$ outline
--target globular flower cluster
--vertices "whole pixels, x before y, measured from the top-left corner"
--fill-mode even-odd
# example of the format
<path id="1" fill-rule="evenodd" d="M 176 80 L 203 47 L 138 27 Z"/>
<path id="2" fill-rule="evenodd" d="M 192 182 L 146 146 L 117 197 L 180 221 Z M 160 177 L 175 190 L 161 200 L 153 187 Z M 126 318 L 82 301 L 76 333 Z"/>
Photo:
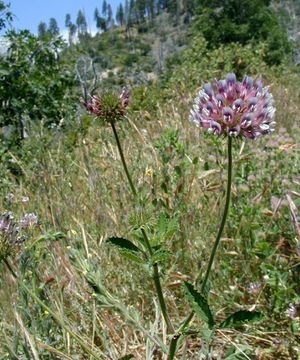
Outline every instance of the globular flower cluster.
<path id="1" fill-rule="evenodd" d="M 129 103 L 130 97 L 130 88 L 124 88 L 119 96 L 112 92 L 107 92 L 102 94 L 98 96 L 96 95 L 92 95 L 90 101 L 86 102 L 82 100 L 81 102 L 85 107 L 89 111 L 97 116 L 101 120 L 105 122 L 113 122 L 122 119 L 126 113 L 126 109 Z"/>
<path id="2" fill-rule="evenodd" d="M 36 214 L 32 213 L 26 213 L 22 219 L 20 220 L 20 224 L 21 228 L 26 229 L 34 227 L 38 225 L 38 218 Z"/>
<path id="3" fill-rule="evenodd" d="M 210 132 L 217 135 L 223 134 L 233 137 L 244 137 L 250 139 L 256 139 L 264 135 L 272 133 L 274 130 L 275 121 L 274 123 L 275 110 L 273 97 L 267 87 L 263 87 L 263 82 L 259 79 L 255 80 L 248 76 L 245 76 L 242 82 L 237 81 L 235 74 L 231 73 L 223 80 L 216 80 L 213 87 L 209 82 L 200 90 L 198 95 L 195 100 L 193 109 L 191 111 L 190 120 L 198 126 L 206 129 Z"/>
<path id="4" fill-rule="evenodd" d="M 14 215 L 10 212 L 5 212 L 1 215 L 0 220 L 0 260 L 1 260 L 7 257 L 14 249 L 16 245 L 20 244 L 23 240 L 19 233 L 19 228 L 17 224 L 14 220 Z"/>
<path id="5" fill-rule="evenodd" d="M 15 220 L 12 212 L 5 211 L 0 217 L 0 261 L 4 259 L 8 256 L 14 254 L 18 246 L 22 244 L 26 238 L 24 235 L 23 230 L 27 230 L 32 227 L 38 225 L 38 219 L 36 215 L 32 213 L 25 215 L 19 222 Z"/>
<path id="6" fill-rule="evenodd" d="M 289 307 L 286 312 L 286 315 L 292 319 L 294 319 L 298 317 L 299 317 L 300 313 L 300 304 L 290 304 Z"/>

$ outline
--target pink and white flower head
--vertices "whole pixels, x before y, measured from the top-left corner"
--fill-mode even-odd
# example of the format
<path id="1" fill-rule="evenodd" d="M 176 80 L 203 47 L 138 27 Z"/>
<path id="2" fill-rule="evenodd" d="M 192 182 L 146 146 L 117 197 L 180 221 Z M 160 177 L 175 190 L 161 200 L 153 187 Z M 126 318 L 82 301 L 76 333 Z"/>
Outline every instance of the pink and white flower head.
<path id="1" fill-rule="evenodd" d="M 90 101 L 88 102 L 81 100 L 81 102 L 85 107 L 89 111 L 97 116 L 101 120 L 105 122 L 111 122 L 116 121 L 122 119 L 125 115 L 126 109 L 129 103 L 130 97 L 130 88 L 124 88 L 119 96 L 113 92 L 106 92 L 101 95 L 97 96 L 98 95 L 92 95 Z"/>
<path id="2" fill-rule="evenodd" d="M 209 83 L 205 84 L 203 89 L 199 91 L 198 95 L 195 99 L 193 108 L 190 115 L 190 120 L 198 126 L 206 129 L 211 133 L 218 135 L 226 135 L 234 137 L 243 137 L 251 139 L 256 139 L 263 135 L 273 133 L 275 124 L 274 119 L 275 113 L 274 100 L 272 95 L 269 91 L 268 87 L 264 87 L 260 79 L 253 80 L 250 76 L 245 76 L 242 82 L 238 82 L 234 73 L 229 73 L 225 80 L 215 80 L 214 87 Z"/>
<path id="3" fill-rule="evenodd" d="M 14 253 L 17 247 L 24 241 L 24 237 L 20 235 L 20 230 L 18 226 L 16 221 L 14 220 L 14 216 L 12 212 L 5 211 L 0 217 L 0 262 L 8 256 Z"/>
<path id="4" fill-rule="evenodd" d="M 26 213 L 22 219 L 20 220 L 20 224 L 21 228 L 25 229 L 34 227 L 38 225 L 38 218 L 36 214 L 32 213 Z"/>

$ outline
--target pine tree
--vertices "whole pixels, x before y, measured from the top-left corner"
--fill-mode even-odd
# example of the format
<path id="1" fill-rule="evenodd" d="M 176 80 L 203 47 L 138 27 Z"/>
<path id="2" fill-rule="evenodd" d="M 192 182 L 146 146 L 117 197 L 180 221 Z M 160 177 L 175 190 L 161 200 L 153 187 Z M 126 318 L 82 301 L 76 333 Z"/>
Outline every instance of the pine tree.
<path id="1" fill-rule="evenodd" d="M 122 26 L 124 23 L 124 11 L 122 3 L 118 6 L 116 14 L 116 19 L 118 23 Z"/>
<path id="2" fill-rule="evenodd" d="M 96 26 L 99 31 L 104 31 L 104 33 L 107 29 L 106 22 L 105 18 L 101 17 L 98 9 L 96 8 L 94 12 L 94 19 L 96 23 Z"/>
<path id="3" fill-rule="evenodd" d="M 70 26 L 69 31 L 69 43 L 71 46 L 74 42 L 77 30 L 77 26 L 76 25 L 72 23 Z"/>
<path id="4" fill-rule="evenodd" d="M 185 15 L 185 20 L 184 18 L 185 23 L 189 23 L 190 22 L 193 15 L 195 11 L 195 0 L 183 0 L 183 7 Z"/>
<path id="5" fill-rule="evenodd" d="M 130 0 L 129 7 L 129 18 L 130 26 L 137 23 L 138 18 L 137 16 L 137 12 L 136 8 L 137 8 L 135 0 Z"/>
<path id="6" fill-rule="evenodd" d="M 71 17 L 72 16 L 68 13 L 65 18 L 65 25 L 67 29 L 68 27 L 69 33 L 69 45 L 71 46 L 74 42 L 74 38 L 76 34 L 77 29 L 76 25 L 72 23 Z"/>
<path id="7" fill-rule="evenodd" d="M 147 15 L 151 20 L 152 22 L 155 16 L 155 0 L 147 0 L 146 3 L 146 9 Z"/>
<path id="8" fill-rule="evenodd" d="M 169 0 L 157 0 L 157 9 L 158 7 L 160 13 L 161 9 L 163 11 L 167 9 L 168 1 Z"/>
<path id="9" fill-rule="evenodd" d="M 136 0 L 136 4 L 137 18 L 138 22 L 143 22 L 145 20 L 146 4 L 146 0 Z"/>
<path id="10" fill-rule="evenodd" d="M 38 36 L 41 38 L 45 37 L 47 34 L 47 26 L 45 22 L 40 22 L 38 26 Z"/>
<path id="11" fill-rule="evenodd" d="M 106 20 L 102 17 L 101 17 L 98 19 L 97 26 L 98 29 L 103 31 L 103 32 L 107 31 L 107 24 Z"/>
<path id="12" fill-rule="evenodd" d="M 126 26 L 128 25 L 129 17 L 129 4 L 128 0 L 126 0 L 125 3 L 124 19 Z"/>
<path id="13" fill-rule="evenodd" d="M 167 10 L 172 18 L 175 19 L 175 25 L 177 26 L 179 22 L 179 0 L 168 0 L 167 6 Z"/>
<path id="14" fill-rule="evenodd" d="M 58 24 L 55 18 L 51 17 L 49 21 L 48 32 L 50 34 L 54 36 L 60 35 L 59 34 L 60 30 L 59 29 Z"/>
<path id="15" fill-rule="evenodd" d="M 105 19 L 107 15 L 107 4 L 106 0 L 104 0 L 102 4 L 102 15 Z"/>
<path id="16" fill-rule="evenodd" d="M 94 20 L 97 24 L 97 22 L 100 16 L 98 8 L 95 8 L 94 13 Z"/>
<path id="17" fill-rule="evenodd" d="M 78 32 L 81 35 L 87 34 L 87 24 L 85 16 L 83 12 L 84 11 L 79 10 L 78 13 L 76 21 Z"/>
<path id="18" fill-rule="evenodd" d="M 69 30 L 70 28 L 71 24 L 72 26 L 71 15 L 69 14 L 70 13 L 66 14 L 65 21 L 65 25 Z"/>
<path id="19" fill-rule="evenodd" d="M 108 4 L 107 7 L 107 27 L 110 29 L 112 29 L 114 25 L 114 21 L 113 16 L 112 8 L 110 4 Z"/>

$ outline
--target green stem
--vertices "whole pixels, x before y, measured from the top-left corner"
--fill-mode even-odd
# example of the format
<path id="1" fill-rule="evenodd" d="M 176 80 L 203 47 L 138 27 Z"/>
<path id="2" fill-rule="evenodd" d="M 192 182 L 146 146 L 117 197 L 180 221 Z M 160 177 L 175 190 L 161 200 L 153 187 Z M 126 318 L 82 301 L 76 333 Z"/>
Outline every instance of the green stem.
<path id="1" fill-rule="evenodd" d="M 91 350 L 89 346 L 84 343 L 78 335 L 71 330 L 57 314 L 53 312 L 51 308 L 44 304 L 44 302 L 37 297 L 35 293 L 30 290 L 22 281 L 18 281 L 18 283 L 43 309 L 50 314 L 55 321 L 78 342 L 83 349 L 90 355 L 95 359 L 99 360 L 101 358 Z M 4 262 L 13 277 L 17 280 L 18 280 L 18 277 L 7 260 L 8 259 L 4 259 Z"/>
<path id="2" fill-rule="evenodd" d="M 118 135 L 115 125 L 113 121 L 110 122 L 114 134 L 118 149 L 120 155 L 124 170 L 126 175 L 132 192 L 135 197 L 137 196 L 137 192 L 134 185 L 128 170 L 125 159 L 124 155 Z"/>
<path id="3" fill-rule="evenodd" d="M 205 290 L 206 286 L 211 270 L 213 264 L 217 249 L 219 245 L 224 228 L 226 221 L 228 213 L 230 202 L 231 193 L 232 173 L 232 137 L 228 136 L 228 168 L 227 183 L 226 198 L 224 210 L 223 215 L 217 236 L 211 254 L 209 261 L 209 262 L 201 288 L 201 290 L 202 294 Z"/>
<path id="4" fill-rule="evenodd" d="M 5 257 L 3 260 L 5 264 L 14 278 L 17 279 L 17 275 L 14 271 L 9 263 Z"/>
<path id="5" fill-rule="evenodd" d="M 161 310 L 169 332 L 174 333 L 175 330 L 170 320 L 168 313 L 166 304 L 164 298 L 161 284 L 159 274 L 158 264 L 154 262 L 153 267 L 153 278 Z M 141 229 L 142 234 L 147 247 L 150 255 L 151 257 L 153 254 L 153 249 L 152 249 L 148 238 L 146 233 L 144 229 Z"/>
<path id="6" fill-rule="evenodd" d="M 153 278 L 158 298 L 163 317 L 166 323 L 169 332 L 175 332 L 171 322 L 169 317 L 167 308 L 163 293 L 161 284 L 159 274 L 158 264 L 156 262 L 153 266 Z M 114 134 L 118 149 L 122 161 L 123 167 L 125 172 L 132 192 L 135 198 L 137 198 L 137 192 L 134 185 L 128 170 L 126 162 L 120 141 L 118 135 L 114 122 L 110 122 Z M 142 228 L 141 230 L 144 241 L 150 255 L 151 257 L 153 254 L 153 250 L 145 230 Z"/>
<path id="7" fill-rule="evenodd" d="M 207 284 L 214 260 L 221 238 L 223 232 L 227 217 L 230 203 L 231 190 L 232 176 L 232 138 L 228 135 L 228 161 L 227 184 L 226 197 L 224 210 L 222 218 L 220 225 L 213 248 L 211 253 L 208 265 L 201 288 L 201 292 L 204 293 Z M 171 340 L 169 351 L 168 360 L 173 360 L 176 354 L 177 346 L 178 341 L 181 335 L 183 330 L 189 325 L 194 316 L 194 311 L 192 311 L 185 320 L 179 329 L 174 335 Z"/>
<path id="8" fill-rule="evenodd" d="M 166 323 L 168 332 L 173 334 L 175 330 L 173 326 L 169 317 L 167 307 L 165 302 L 163 293 L 160 280 L 159 273 L 158 264 L 154 262 L 153 267 L 153 272 L 154 270 L 153 278 L 155 285 L 158 297 L 159 302 L 164 319 Z"/>

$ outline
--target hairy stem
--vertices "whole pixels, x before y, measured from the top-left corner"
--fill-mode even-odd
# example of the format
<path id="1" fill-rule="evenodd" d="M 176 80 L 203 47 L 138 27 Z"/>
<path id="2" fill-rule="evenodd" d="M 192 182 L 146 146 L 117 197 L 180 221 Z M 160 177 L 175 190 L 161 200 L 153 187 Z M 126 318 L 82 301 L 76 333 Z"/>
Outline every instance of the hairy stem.
<path id="1" fill-rule="evenodd" d="M 228 160 L 227 181 L 227 185 L 225 205 L 221 222 L 212 251 L 210 257 L 206 272 L 201 286 L 201 292 L 204 293 L 207 284 L 214 260 L 221 238 L 223 232 L 227 217 L 230 203 L 231 190 L 232 176 L 232 138 L 228 135 Z M 169 351 L 168 360 L 173 360 L 176 354 L 178 340 L 179 340 L 183 330 L 189 325 L 194 316 L 194 311 L 192 311 L 185 320 L 171 340 Z"/>
<path id="2" fill-rule="evenodd" d="M 17 275 L 13 269 L 12 268 L 10 264 L 6 258 L 4 258 L 3 261 L 7 267 L 11 274 L 15 279 L 17 279 Z"/>
<path id="3" fill-rule="evenodd" d="M 153 278 L 161 310 L 169 332 L 174 333 L 175 330 L 173 326 L 169 317 L 167 307 L 164 298 L 161 284 L 159 274 L 158 264 L 154 262 L 153 267 Z M 146 233 L 144 229 L 141 229 L 142 233 L 145 243 L 146 243 L 149 250 L 150 255 L 154 254 L 149 241 L 149 240 Z"/>
<path id="4" fill-rule="evenodd" d="M 137 196 L 137 192 L 134 185 L 129 172 L 127 166 L 124 155 L 119 138 L 115 125 L 113 121 L 110 122 L 112 128 L 117 145 L 118 149 L 121 159 L 124 170 L 128 181 L 132 192 L 135 197 Z"/>
<path id="5" fill-rule="evenodd" d="M 153 278 L 158 298 L 163 317 L 166 323 L 169 332 L 175 332 L 171 322 L 164 297 L 160 280 L 159 273 L 158 265 L 156 262 L 153 266 Z M 135 199 L 137 198 L 137 192 L 130 175 L 122 148 L 116 128 L 113 121 L 110 123 L 112 128 L 117 145 L 118 149 L 122 162 L 122 163 L 126 176 Z M 141 230 L 143 238 L 145 242 L 147 249 L 151 257 L 153 254 L 153 250 L 145 230 L 142 228 Z"/>
<path id="6" fill-rule="evenodd" d="M 228 168 L 227 183 L 226 198 L 224 210 L 223 215 L 221 222 L 212 251 L 210 257 L 208 265 L 203 282 L 202 281 L 201 291 L 204 292 L 206 287 L 206 286 L 211 270 L 213 264 L 217 249 L 219 245 L 224 228 L 226 221 L 229 209 L 231 192 L 232 174 L 232 137 L 228 136 Z"/>

